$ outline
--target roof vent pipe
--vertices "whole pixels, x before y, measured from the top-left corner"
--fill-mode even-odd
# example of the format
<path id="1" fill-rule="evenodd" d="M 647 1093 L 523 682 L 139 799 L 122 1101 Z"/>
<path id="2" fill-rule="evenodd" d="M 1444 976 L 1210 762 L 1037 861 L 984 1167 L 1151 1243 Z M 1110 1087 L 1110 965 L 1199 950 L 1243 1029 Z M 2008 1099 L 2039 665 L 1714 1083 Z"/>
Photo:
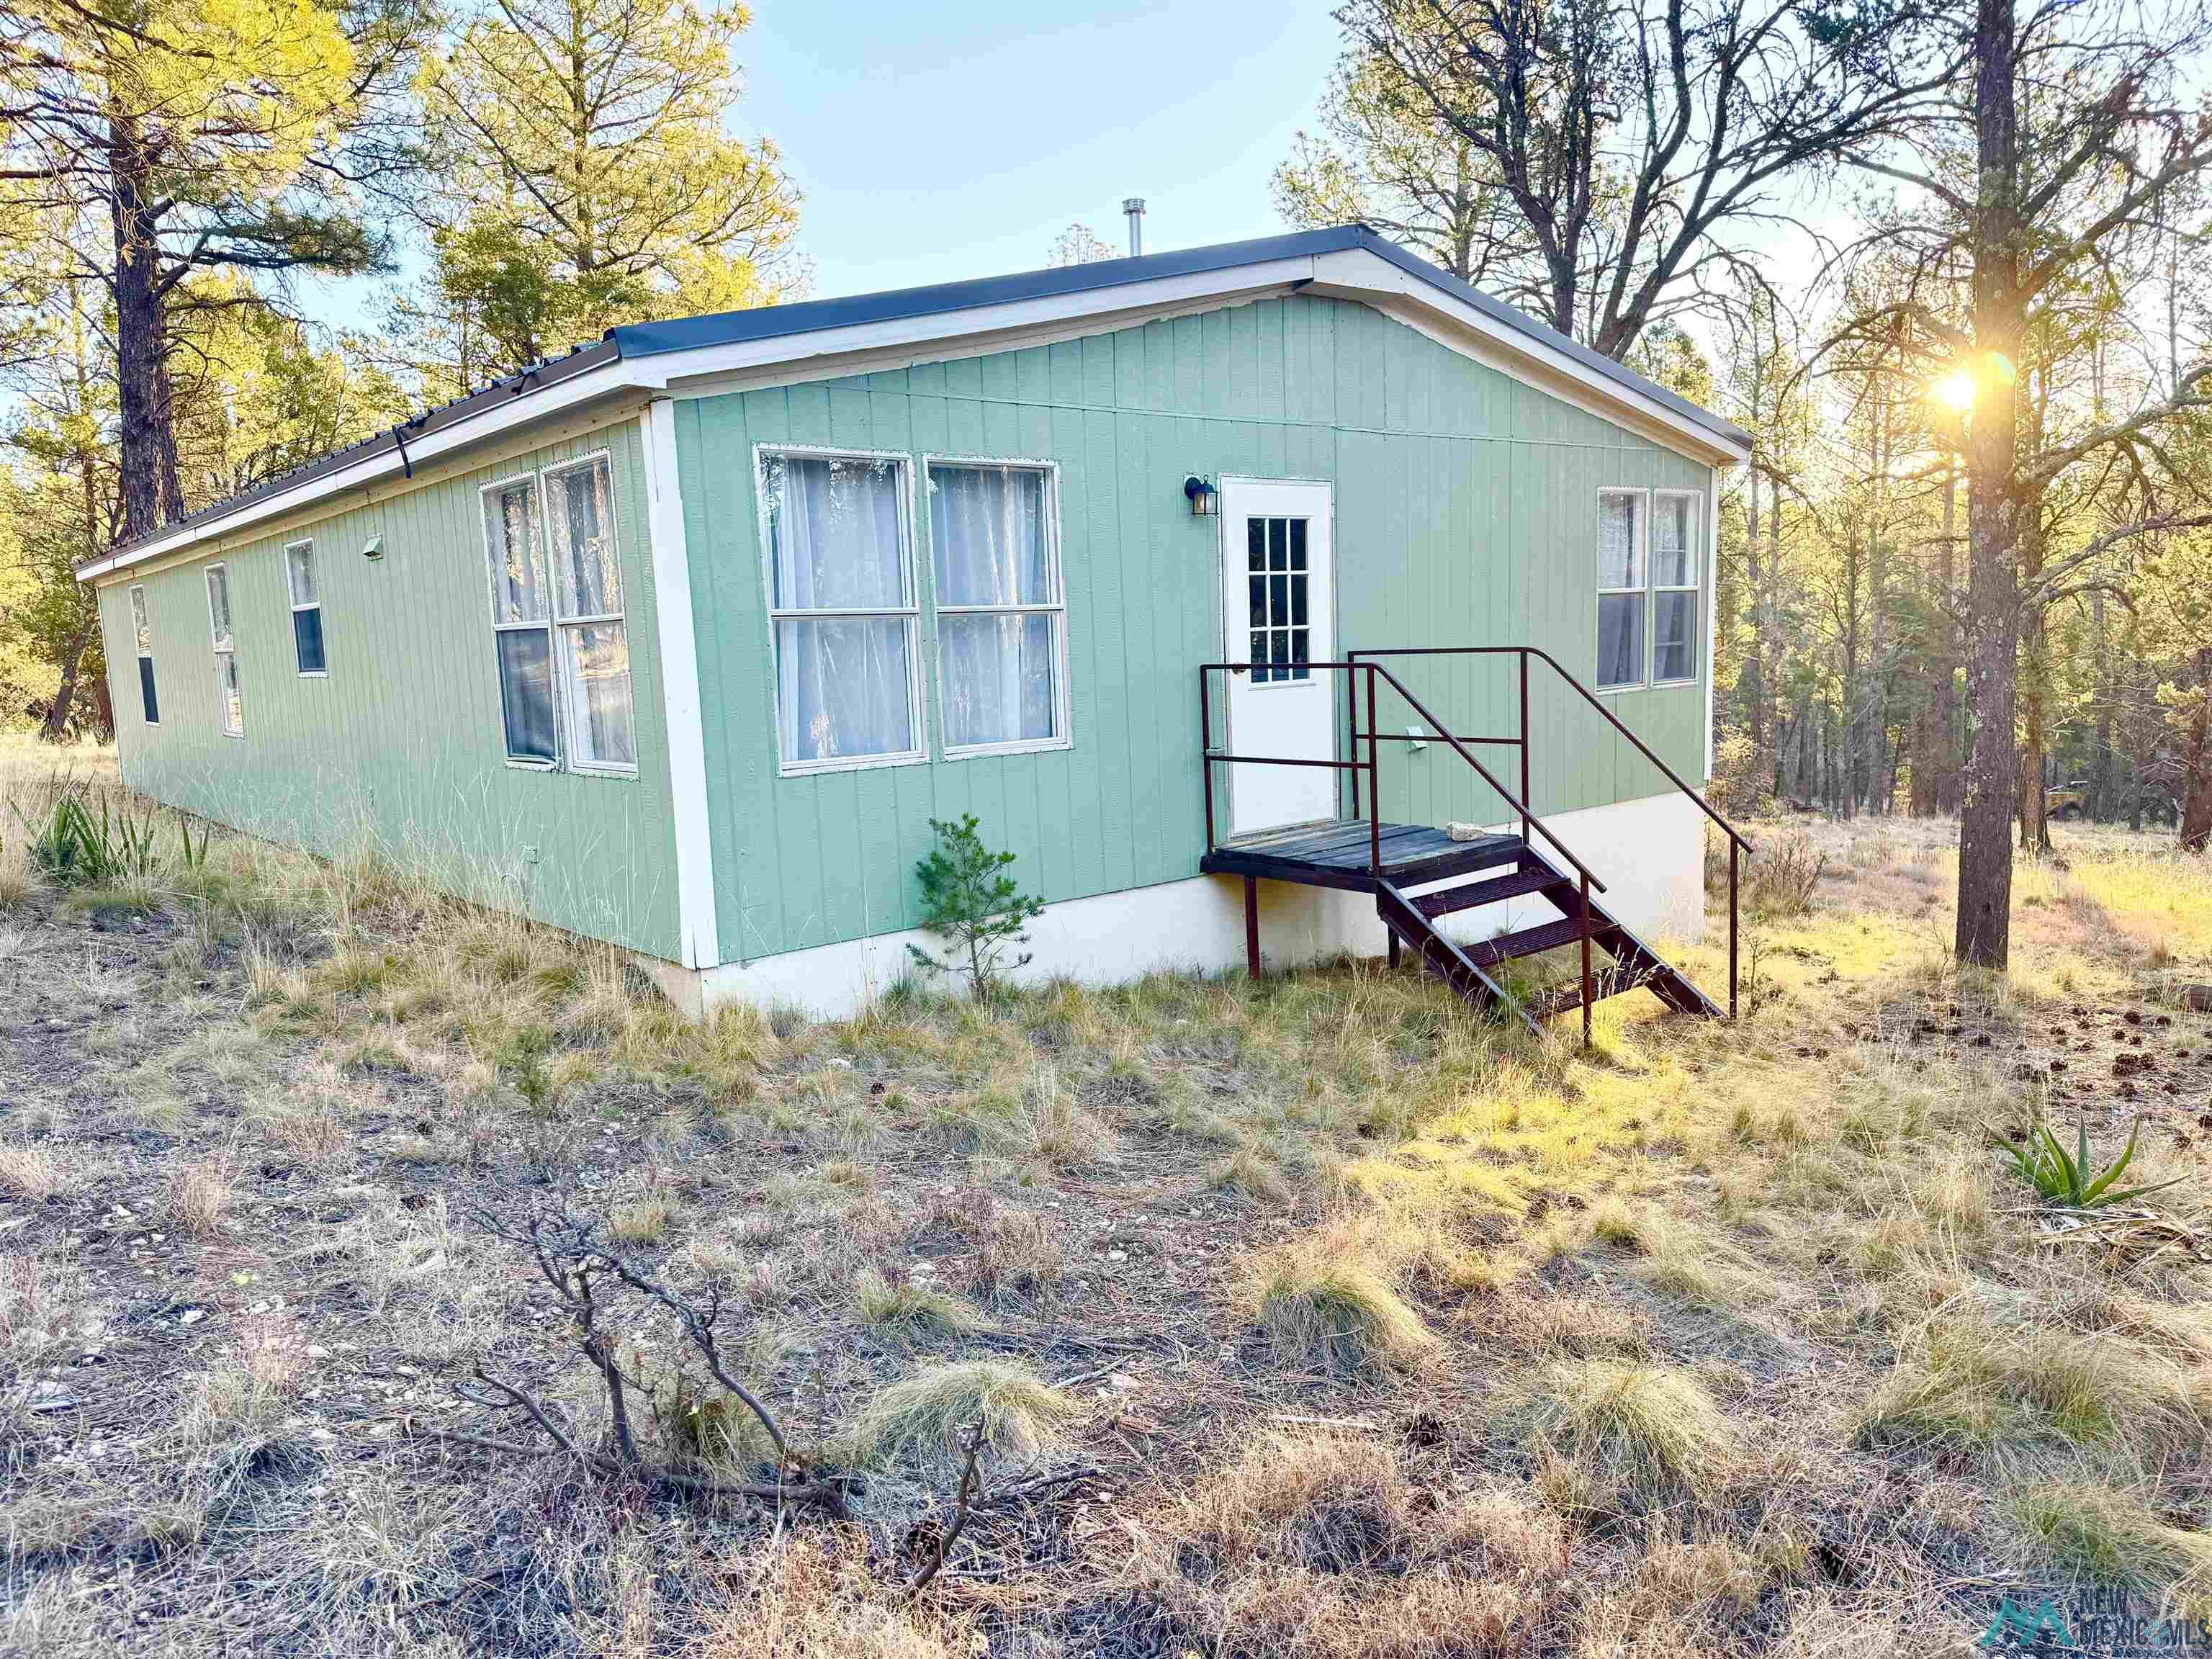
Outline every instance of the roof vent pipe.
<path id="1" fill-rule="evenodd" d="M 1142 221 L 1145 210 L 1145 200 L 1140 198 L 1130 198 L 1124 200 L 1123 210 L 1127 217 L 1128 236 L 1128 255 L 1133 258 L 1142 255 Z"/>

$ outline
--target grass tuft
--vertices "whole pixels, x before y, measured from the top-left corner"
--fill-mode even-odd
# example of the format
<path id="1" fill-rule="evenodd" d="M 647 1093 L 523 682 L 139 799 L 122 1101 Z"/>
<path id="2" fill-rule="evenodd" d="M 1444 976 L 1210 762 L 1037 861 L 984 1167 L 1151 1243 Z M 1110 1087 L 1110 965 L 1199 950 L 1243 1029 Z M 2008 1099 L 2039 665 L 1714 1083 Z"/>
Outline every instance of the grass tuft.
<path id="1" fill-rule="evenodd" d="M 1410 1365 L 1435 1348 L 1437 1340 L 1418 1315 L 1372 1267 L 1314 1239 L 1279 1247 L 1262 1258 L 1253 1272 L 1249 1294 L 1252 1312 L 1280 1356 L 1339 1376 Z"/>
<path id="2" fill-rule="evenodd" d="M 892 1280 L 875 1268 L 865 1268 L 856 1276 L 852 1291 L 854 1311 L 865 1323 L 894 1340 L 910 1341 L 945 1337 L 988 1328 L 990 1321 L 975 1307 L 946 1291 L 914 1279 Z"/>
<path id="3" fill-rule="evenodd" d="M 984 1425 L 985 1444 L 996 1454 L 1032 1459 L 1056 1443 L 1083 1409 L 1075 1396 L 1042 1380 L 1024 1363 L 1000 1359 L 969 1359 L 933 1365 L 885 1388 L 874 1397 L 839 1444 L 856 1462 L 880 1462 L 904 1455 L 932 1455 L 953 1450 L 964 1427 L 979 1420 Z"/>
<path id="4" fill-rule="evenodd" d="M 1701 1383 L 1687 1372 L 1662 1364 L 1595 1358 L 1547 1363 L 1509 1389 L 1502 1421 L 1539 1449 L 1566 1459 L 1607 1487 L 1655 1500 L 1676 1490 L 1709 1498 L 1727 1474 L 1737 1450 L 1736 1432 Z"/>

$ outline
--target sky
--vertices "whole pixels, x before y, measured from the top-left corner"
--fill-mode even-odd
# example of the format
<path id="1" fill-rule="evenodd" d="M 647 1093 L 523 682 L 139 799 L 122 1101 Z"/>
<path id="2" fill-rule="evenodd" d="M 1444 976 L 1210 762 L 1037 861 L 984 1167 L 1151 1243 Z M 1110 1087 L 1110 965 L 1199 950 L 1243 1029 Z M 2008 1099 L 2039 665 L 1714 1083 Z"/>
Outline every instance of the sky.
<path id="1" fill-rule="evenodd" d="M 1125 246 L 1124 197 L 1143 196 L 1147 252 L 1270 234 L 1284 228 L 1269 198 L 1268 177 L 1307 125 L 1339 46 L 1328 0 L 1133 5 L 987 0 L 957 6 L 761 0 L 739 48 L 749 81 L 734 125 L 775 138 L 805 193 L 799 240 L 815 267 L 814 295 L 823 297 L 1039 267 L 1067 224 L 1081 221 L 1119 249 Z"/>
<path id="2" fill-rule="evenodd" d="M 773 137 L 803 195 L 798 244 L 813 269 L 810 297 L 823 298 L 1039 268 L 1067 225 L 1083 222 L 1118 251 L 1126 247 L 1125 197 L 1144 197 L 1147 252 L 1274 234 L 1285 228 L 1273 207 L 1268 181 L 1302 126 L 1310 126 L 1340 39 L 1328 0 L 1116 5 L 1097 0 L 972 0 L 954 6 L 878 0 L 754 0 L 752 23 L 737 46 L 745 86 L 727 121 L 734 133 Z M 378 283 L 303 284 L 302 307 L 319 321 L 343 326 L 372 326 Z"/>

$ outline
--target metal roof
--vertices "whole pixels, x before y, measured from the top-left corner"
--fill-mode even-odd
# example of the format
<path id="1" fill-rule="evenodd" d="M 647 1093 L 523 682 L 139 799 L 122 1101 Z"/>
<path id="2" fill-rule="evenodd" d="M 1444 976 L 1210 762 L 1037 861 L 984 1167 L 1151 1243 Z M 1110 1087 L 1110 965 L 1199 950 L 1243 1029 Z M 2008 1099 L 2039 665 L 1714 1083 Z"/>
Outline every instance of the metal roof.
<path id="1" fill-rule="evenodd" d="M 612 362 L 742 343 L 773 341 L 872 323 L 957 314 L 963 311 L 1346 251 L 1369 252 L 1536 346 L 1567 357 L 1588 373 L 1656 403 L 1733 448 L 1747 449 L 1753 440 L 1741 428 L 1469 285 L 1363 225 L 1351 225 L 997 276 L 611 328 L 601 340 L 544 362 L 340 450 L 336 450 L 114 549 L 87 569 L 112 569 L 131 562 L 133 550 L 184 530 L 211 524 L 266 498 L 303 488 L 325 475 L 396 451 L 405 460 L 407 445 Z"/>

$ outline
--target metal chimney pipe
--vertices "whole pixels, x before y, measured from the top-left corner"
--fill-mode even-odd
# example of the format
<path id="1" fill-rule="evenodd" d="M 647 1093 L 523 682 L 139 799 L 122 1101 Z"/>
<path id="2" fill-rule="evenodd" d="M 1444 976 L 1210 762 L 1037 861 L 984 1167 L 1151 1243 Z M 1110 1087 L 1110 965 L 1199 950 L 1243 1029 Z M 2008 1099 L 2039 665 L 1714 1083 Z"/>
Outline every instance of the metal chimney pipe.
<path id="1" fill-rule="evenodd" d="M 1128 236 L 1128 253 L 1131 258 L 1142 255 L 1142 221 L 1145 210 L 1145 200 L 1140 198 L 1125 198 L 1123 210 L 1127 217 Z"/>

